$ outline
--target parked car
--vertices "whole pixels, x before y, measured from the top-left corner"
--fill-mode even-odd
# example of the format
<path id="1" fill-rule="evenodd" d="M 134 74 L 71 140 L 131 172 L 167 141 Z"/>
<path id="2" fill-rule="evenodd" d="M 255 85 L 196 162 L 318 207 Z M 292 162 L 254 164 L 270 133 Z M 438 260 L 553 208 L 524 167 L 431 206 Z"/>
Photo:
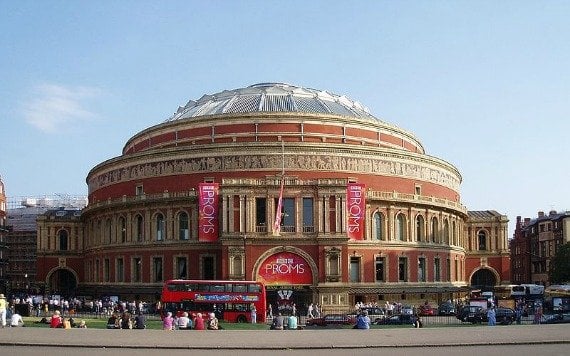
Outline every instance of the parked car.
<path id="1" fill-rule="evenodd" d="M 496 320 L 497 324 L 507 325 L 512 324 L 516 318 L 515 312 L 513 309 L 501 307 L 497 307 L 499 308 L 495 308 Z M 488 322 L 487 314 L 487 310 L 482 309 L 478 312 L 482 315 L 480 318 L 482 322 Z"/>
<path id="2" fill-rule="evenodd" d="M 414 310 L 412 306 L 406 305 L 404 307 L 403 305 L 400 311 L 400 314 L 405 315 L 412 315 L 414 314 Z"/>
<path id="3" fill-rule="evenodd" d="M 386 314 L 383 308 L 377 307 L 363 307 L 356 311 L 349 314 L 351 316 L 355 318 L 361 313 L 363 312 L 367 312 L 368 316 L 370 319 L 372 323 L 374 323 L 379 320 L 385 319 L 386 318 Z"/>
<path id="4" fill-rule="evenodd" d="M 306 326 L 323 326 L 335 325 L 339 326 L 344 325 L 352 325 L 356 323 L 356 319 L 353 315 L 339 314 L 328 314 L 323 317 L 307 319 Z"/>
<path id="5" fill-rule="evenodd" d="M 454 304 L 450 302 L 444 302 L 440 304 L 438 308 L 438 315 L 448 315 L 446 316 L 452 315 L 456 315 L 456 309 Z"/>
<path id="6" fill-rule="evenodd" d="M 482 321 L 482 315 L 481 311 L 483 310 L 482 307 L 478 306 L 464 306 L 455 317 L 463 322 L 469 322 L 474 324 L 477 323 L 481 323 Z"/>
<path id="7" fill-rule="evenodd" d="M 374 322 L 374 324 L 379 325 L 398 325 L 413 324 L 416 318 L 412 315 L 407 315 L 399 314 Z"/>
<path id="8" fill-rule="evenodd" d="M 436 310 L 429 305 L 421 305 L 418 309 L 418 314 L 421 316 L 432 316 L 436 315 Z"/>
<path id="9" fill-rule="evenodd" d="M 570 315 L 569 313 L 566 313 L 562 314 L 557 314 L 549 315 L 545 316 L 542 322 L 542 323 L 549 324 L 570 323 Z"/>

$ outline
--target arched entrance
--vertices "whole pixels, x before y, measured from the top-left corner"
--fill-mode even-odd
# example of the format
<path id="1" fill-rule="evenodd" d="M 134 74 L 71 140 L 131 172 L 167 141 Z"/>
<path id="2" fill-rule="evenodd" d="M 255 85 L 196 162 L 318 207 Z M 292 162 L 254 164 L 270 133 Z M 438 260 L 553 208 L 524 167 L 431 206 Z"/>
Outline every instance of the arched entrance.
<path id="1" fill-rule="evenodd" d="M 497 278 L 491 270 L 486 268 L 483 268 L 478 270 L 472 275 L 471 280 L 471 287 L 484 290 L 488 290 L 498 284 Z"/>
<path id="2" fill-rule="evenodd" d="M 269 250 L 259 258 L 256 264 L 256 272 L 257 279 L 264 282 L 266 286 L 268 303 L 272 306 L 274 315 L 279 312 L 283 315 L 301 315 L 305 313 L 308 305 L 312 302 L 313 296 L 312 287 L 315 281 L 317 268 L 310 256 L 303 251 L 292 247 L 287 247 L 283 246 Z"/>
<path id="3" fill-rule="evenodd" d="M 59 294 L 63 296 L 67 296 L 76 295 L 78 283 L 75 275 L 71 270 L 61 268 L 54 271 L 49 275 L 47 283 L 47 289 L 50 293 L 55 294 Z"/>

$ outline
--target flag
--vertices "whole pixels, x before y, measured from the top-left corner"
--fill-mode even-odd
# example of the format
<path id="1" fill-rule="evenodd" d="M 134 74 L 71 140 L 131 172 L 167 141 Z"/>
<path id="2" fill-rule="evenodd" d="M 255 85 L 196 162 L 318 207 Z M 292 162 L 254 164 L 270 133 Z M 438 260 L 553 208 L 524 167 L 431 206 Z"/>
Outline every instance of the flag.
<path id="1" fill-rule="evenodd" d="M 282 176 L 281 179 L 280 191 L 279 195 L 277 208 L 276 212 L 275 221 L 273 227 L 273 236 L 279 236 L 280 234 L 280 229 L 282 214 L 282 203 L 283 199 L 284 183 L 284 176 Z"/>

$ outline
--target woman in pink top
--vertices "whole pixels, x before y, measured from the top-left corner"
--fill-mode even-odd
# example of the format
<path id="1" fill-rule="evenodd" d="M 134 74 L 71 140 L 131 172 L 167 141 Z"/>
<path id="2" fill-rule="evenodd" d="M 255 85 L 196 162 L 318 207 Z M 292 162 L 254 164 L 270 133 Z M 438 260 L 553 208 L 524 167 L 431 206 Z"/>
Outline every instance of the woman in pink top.
<path id="1" fill-rule="evenodd" d="M 173 330 L 174 322 L 174 320 L 171 312 L 168 312 L 166 316 L 163 319 L 163 330 Z"/>
<path id="2" fill-rule="evenodd" d="M 194 322 L 194 329 L 197 330 L 205 330 L 205 324 L 201 313 L 197 313 L 196 318 Z"/>

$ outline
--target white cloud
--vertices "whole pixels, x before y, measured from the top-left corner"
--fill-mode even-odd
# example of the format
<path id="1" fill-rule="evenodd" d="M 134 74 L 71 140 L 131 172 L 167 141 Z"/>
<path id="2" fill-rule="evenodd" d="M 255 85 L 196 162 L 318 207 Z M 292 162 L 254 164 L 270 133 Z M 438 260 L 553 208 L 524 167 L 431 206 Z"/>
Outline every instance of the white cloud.
<path id="1" fill-rule="evenodd" d="M 33 98 L 23 104 L 23 112 L 25 120 L 30 124 L 42 131 L 49 133 L 53 133 L 94 117 L 96 115 L 85 107 L 87 100 L 100 95 L 100 90 L 96 88 L 86 87 L 68 87 L 52 84 L 42 84 L 35 87 L 33 91 Z"/>

